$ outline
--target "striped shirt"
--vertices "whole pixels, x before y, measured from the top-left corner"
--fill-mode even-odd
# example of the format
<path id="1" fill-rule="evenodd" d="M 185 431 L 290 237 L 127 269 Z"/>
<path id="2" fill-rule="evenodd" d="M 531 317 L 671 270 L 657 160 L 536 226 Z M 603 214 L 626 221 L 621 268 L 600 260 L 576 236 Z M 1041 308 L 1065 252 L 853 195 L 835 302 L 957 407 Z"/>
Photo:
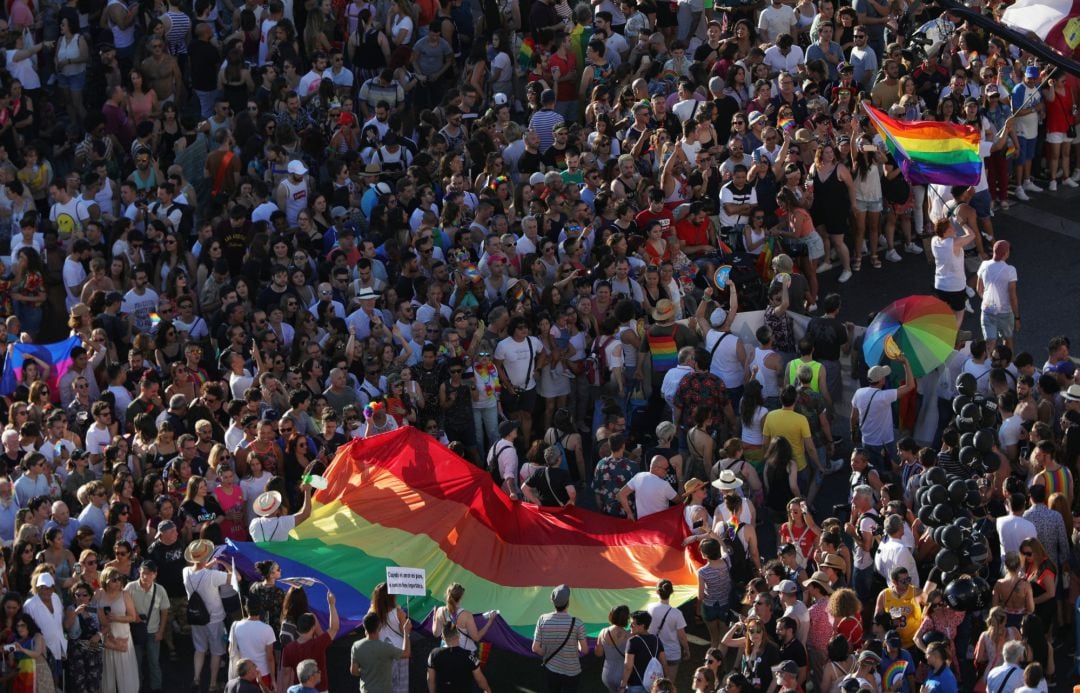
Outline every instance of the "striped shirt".
<path id="1" fill-rule="evenodd" d="M 717 604 L 726 605 L 729 600 L 731 583 L 729 569 L 726 560 L 719 560 L 716 566 L 709 563 L 700 569 L 698 575 L 699 581 L 704 587 L 702 603 L 712 606 Z"/>
<path id="2" fill-rule="evenodd" d="M 553 142 L 553 127 L 565 121 L 562 115 L 551 109 L 544 108 L 534 113 L 530 120 L 529 127 L 538 134 L 540 143 L 538 150 L 541 152 L 546 152 Z"/>
<path id="3" fill-rule="evenodd" d="M 192 26 L 190 18 L 185 14 L 181 12 L 174 12 L 170 11 L 162 15 L 170 20 L 170 28 L 164 37 L 171 55 L 186 55 L 188 52 L 188 47 L 187 38 Z"/>
<path id="4" fill-rule="evenodd" d="M 567 676 L 578 676 L 582 671 L 578 651 L 578 642 L 585 639 L 584 622 L 565 612 L 553 612 L 542 615 L 537 622 L 534 634 L 534 641 L 541 644 L 544 653 L 543 660 L 547 660 L 546 668 L 554 673 Z M 566 638 L 569 631 L 570 637 Z"/>

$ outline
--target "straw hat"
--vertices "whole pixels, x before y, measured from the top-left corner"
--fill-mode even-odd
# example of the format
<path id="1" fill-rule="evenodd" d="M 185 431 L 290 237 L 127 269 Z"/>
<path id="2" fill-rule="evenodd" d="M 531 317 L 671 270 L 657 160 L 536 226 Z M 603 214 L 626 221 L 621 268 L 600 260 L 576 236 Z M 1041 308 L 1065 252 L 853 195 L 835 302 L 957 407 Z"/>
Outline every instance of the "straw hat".
<path id="1" fill-rule="evenodd" d="M 210 541 L 203 539 L 196 539 L 187 547 L 184 553 L 185 560 L 189 563 L 205 563 L 213 554 L 216 546 Z"/>
<path id="2" fill-rule="evenodd" d="M 652 312 L 652 316 L 655 321 L 661 323 L 669 321 L 675 318 L 676 312 L 676 308 L 673 302 L 668 299 L 662 299 L 657 302 L 656 306 Z"/>
<path id="3" fill-rule="evenodd" d="M 845 562 L 839 555 L 833 554 L 825 554 L 820 562 L 821 567 L 827 567 L 835 570 L 842 571 L 845 569 Z"/>
<path id="4" fill-rule="evenodd" d="M 274 515 L 282 505 L 282 495 L 277 491 L 266 491 L 259 495 L 256 499 L 253 505 L 253 510 L 256 515 L 260 517 L 266 517 Z"/>
<path id="5" fill-rule="evenodd" d="M 802 583 L 804 587 L 809 587 L 811 583 L 816 584 L 828 595 L 831 595 L 833 591 L 829 582 L 828 577 L 824 572 L 819 570 L 814 572 L 809 578 Z"/>
<path id="6" fill-rule="evenodd" d="M 696 478 L 688 479 L 684 484 L 684 493 L 688 496 L 706 485 L 704 481 Z"/>

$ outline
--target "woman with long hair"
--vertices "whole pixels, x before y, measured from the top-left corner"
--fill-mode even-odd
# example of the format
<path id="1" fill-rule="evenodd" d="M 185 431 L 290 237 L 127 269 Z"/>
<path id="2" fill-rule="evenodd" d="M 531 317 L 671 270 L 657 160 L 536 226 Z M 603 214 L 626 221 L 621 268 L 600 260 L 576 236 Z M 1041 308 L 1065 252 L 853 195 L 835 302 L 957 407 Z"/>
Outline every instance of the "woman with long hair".
<path id="1" fill-rule="evenodd" d="M 135 126 L 145 120 L 157 119 L 160 115 L 158 97 L 149 80 L 141 68 L 133 68 L 128 75 L 132 86 L 127 99 L 127 106 L 128 114 Z"/>
<path id="2" fill-rule="evenodd" d="M 996 606 L 990 609 L 986 622 L 987 629 L 979 635 L 974 652 L 974 662 L 978 678 L 975 687 L 976 691 L 987 692 L 986 679 L 987 673 L 1003 662 L 1003 646 L 1007 641 L 1019 639 L 1019 629 L 1007 625 L 1007 615 L 1002 607 Z"/>
<path id="3" fill-rule="evenodd" d="M 820 679 L 820 685 L 819 689 L 825 693 L 840 693 L 838 683 L 842 680 L 856 672 L 857 668 L 857 659 L 852 653 L 852 649 L 848 641 L 843 635 L 835 634 L 828 641 L 826 652 L 828 657 L 828 661 L 823 668 Z"/>
<path id="4" fill-rule="evenodd" d="M 885 161 L 884 155 L 869 138 L 864 136 L 853 142 L 851 147 L 852 171 L 855 204 L 853 211 L 856 224 L 852 252 L 853 256 L 852 269 L 858 272 L 861 268 L 861 256 L 864 241 L 868 242 L 870 263 L 876 269 L 880 269 L 882 263 L 877 255 L 880 216 L 882 211 L 882 190 L 881 185 L 882 167 Z"/>
<path id="5" fill-rule="evenodd" d="M 47 299 L 44 283 L 44 266 L 40 255 L 33 247 L 23 246 L 17 250 L 10 295 L 13 303 L 14 312 L 18 319 L 22 331 L 36 337 L 42 325 L 43 305 Z"/>
<path id="6" fill-rule="evenodd" d="M 1034 612 L 1047 627 L 1047 636 L 1052 641 L 1052 628 L 1056 620 L 1057 610 L 1055 602 L 1057 595 L 1057 574 L 1059 569 L 1049 557 L 1040 540 L 1035 537 L 1028 537 L 1021 542 L 1019 551 L 1024 574 L 1032 589 L 1034 605 Z"/>
<path id="7" fill-rule="evenodd" d="M 992 603 L 994 607 L 999 607 L 1005 612 L 1008 627 L 1019 627 L 1024 617 L 1035 612 L 1035 606 L 1032 586 L 1022 571 L 1022 563 L 1020 553 L 1011 551 L 1006 553 L 1003 563 L 1005 575 L 996 581 L 992 593 Z"/>
<path id="8" fill-rule="evenodd" d="M 603 629 L 598 636 L 594 650 L 594 655 L 604 660 L 601 678 L 609 693 L 620 693 L 626 647 L 630 634 L 627 628 L 629 623 L 630 613 L 629 607 L 625 605 L 618 605 L 610 610 L 608 616 L 609 626 Z"/>
<path id="9" fill-rule="evenodd" d="M 804 498 L 796 496 L 787 502 L 786 509 L 787 521 L 780 526 L 779 534 L 781 543 L 792 543 L 796 548 L 798 567 L 806 570 L 808 562 L 814 554 L 821 531 L 810 512 L 809 506 Z"/>
<path id="10" fill-rule="evenodd" d="M 303 588 L 291 586 L 284 596 L 281 609 L 279 641 L 282 647 L 297 640 L 299 635 L 296 625 L 300 617 L 310 611 L 307 595 Z M 316 619 L 315 636 L 324 632 Z"/>
<path id="11" fill-rule="evenodd" d="M 222 543 L 221 525 L 227 517 L 214 496 L 210 494 L 208 483 L 204 477 L 197 475 L 192 475 L 187 483 L 183 502 L 180 509 L 192 522 L 195 535 L 209 540 L 216 544 Z"/>
<path id="12" fill-rule="evenodd" d="M 736 623 L 725 635 L 721 643 L 726 647 L 738 648 L 735 669 L 746 678 L 753 691 L 766 691 L 773 679 L 772 668 L 780 663 L 780 650 L 767 632 L 764 621 L 753 615 L 744 622 Z"/>
<path id="13" fill-rule="evenodd" d="M 766 505 L 775 518 L 785 516 L 789 501 L 801 495 L 798 484 L 798 474 L 797 465 L 791 444 L 782 436 L 776 436 L 765 454 L 765 471 L 763 476 Z"/>
<path id="14" fill-rule="evenodd" d="M 836 249 L 842 268 L 838 281 L 844 283 L 850 279 L 852 266 L 850 251 L 843 240 L 848 230 L 849 209 L 855 209 L 855 192 L 853 179 L 846 165 L 838 159 L 836 149 L 830 142 L 817 146 L 813 165 L 808 173 L 813 187 L 813 204 L 811 208 L 811 214 L 818 231 L 822 238 L 828 238 L 832 247 Z"/>
<path id="15" fill-rule="evenodd" d="M 741 423 L 740 439 L 743 445 L 744 454 L 746 459 L 761 476 L 764 471 L 764 438 L 762 431 L 765 416 L 769 413 L 764 404 L 763 388 L 759 380 L 750 379 L 745 383 L 743 394 L 739 403 L 739 416 Z"/>
<path id="16" fill-rule="evenodd" d="M 102 573 L 102 586 L 95 595 L 94 599 L 98 612 L 98 619 L 105 637 L 104 663 L 102 681 L 102 691 L 137 691 L 139 687 L 139 672 L 134 645 L 131 637 L 130 624 L 139 621 L 139 616 L 130 593 L 124 590 L 128 579 L 114 568 L 106 568 Z"/>
<path id="17" fill-rule="evenodd" d="M 60 90 L 62 100 L 72 123 L 77 125 L 81 124 L 86 114 L 83 98 L 83 93 L 86 83 L 86 72 L 91 59 L 89 45 L 76 22 L 74 26 L 70 16 L 61 16 L 59 23 L 59 37 L 56 43 L 55 63 L 57 84 Z"/>
<path id="18" fill-rule="evenodd" d="M 817 270 L 818 262 L 825 257 L 824 245 L 809 212 L 801 205 L 799 200 L 790 188 L 784 187 L 776 195 L 777 213 L 785 217 L 787 230 L 779 230 L 778 235 L 805 246 L 806 253 L 797 257 L 800 270 L 806 277 L 809 287 L 806 301 L 810 312 L 816 311 L 818 288 Z"/>
<path id="19" fill-rule="evenodd" d="M 38 566 L 39 562 L 35 555 L 35 546 L 28 541 L 22 540 L 15 542 L 12 548 L 10 565 L 8 567 L 8 574 L 7 583 L 9 588 L 25 595 L 29 595 L 31 591 L 31 576 L 34 570 Z"/>
<path id="20" fill-rule="evenodd" d="M 475 621 L 471 612 L 460 607 L 465 593 L 465 587 L 458 583 L 454 583 L 447 587 L 445 598 L 446 606 L 436 608 L 433 624 L 433 632 L 441 634 L 443 625 L 449 622 L 455 624 L 462 635 L 461 647 L 471 653 L 477 653 L 481 642 L 489 629 L 493 624 L 492 613 L 485 614 L 487 621 L 483 628 L 477 628 Z"/>
<path id="21" fill-rule="evenodd" d="M 403 626 L 409 615 L 398 605 L 396 595 L 391 595 L 385 582 L 381 582 L 374 587 L 368 612 L 378 614 L 380 626 L 378 637 L 380 641 L 389 643 L 400 648 L 404 646 L 405 633 Z M 409 693 L 409 659 L 398 658 L 394 660 L 392 671 L 392 693 Z"/>
<path id="22" fill-rule="evenodd" d="M 32 617 L 25 613 L 17 615 L 14 624 L 14 638 L 12 644 L 12 657 L 15 674 L 11 689 L 12 693 L 52 693 L 55 689 L 52 673 L 49 668 L 46 643 L 43 635 Z"/>
<path id="23" fill-rule="evenodd" d="M 92 603 L 94 588 L 89 584 L 81 580 L 71 588 L 74 603 L 66 609 L 68 618 L 74 617 L 73 625 L 78 624 L 77 637 L 68 637 L 66 688 L 73 693 L 91 693 L 100 690 L 103 662 L 102 635 L 97 613 Z"/>
<path id="24" fill-rule="evenodd" d="M 44 532 L 44 549 L 37 554 L 38 563 L 50 566 L 59 589 L 67 590 L 76 582 L 77 578 L 73 577 L 76 560 L 74 554 L 64 546 L 63 529 L 54 526 Z"/>

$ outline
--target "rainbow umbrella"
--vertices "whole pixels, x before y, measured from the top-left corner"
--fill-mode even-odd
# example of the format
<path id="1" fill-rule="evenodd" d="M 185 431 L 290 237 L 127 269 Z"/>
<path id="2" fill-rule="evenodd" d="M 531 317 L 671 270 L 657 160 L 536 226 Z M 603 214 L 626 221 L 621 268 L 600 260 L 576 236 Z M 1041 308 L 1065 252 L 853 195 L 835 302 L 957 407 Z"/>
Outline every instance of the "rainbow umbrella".
<path id="1" fill-rule="evenodd" d="M 940 366 L 953 351 L 958 330 L 955 315 L 948 305 L 936 297 L 920 295 L 899 299 L 879 312 L 865 332 L 863 346 L 863 351 L 867 364 L 874 365 L 880 363 L 884 354 L 888 359 L 898 348 L 909 360 L 914 376 L 920 377 Z"/>

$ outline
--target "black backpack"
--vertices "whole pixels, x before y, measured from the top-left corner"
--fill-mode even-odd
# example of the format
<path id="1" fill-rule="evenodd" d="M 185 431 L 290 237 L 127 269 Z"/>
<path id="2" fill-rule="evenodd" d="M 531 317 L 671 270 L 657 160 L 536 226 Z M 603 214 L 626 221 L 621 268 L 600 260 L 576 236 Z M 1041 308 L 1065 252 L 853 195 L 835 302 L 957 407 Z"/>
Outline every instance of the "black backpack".
<path id="1" fill-rule="evenodd" d="M 739 523 L 738 527 L 725 523 L 723 542 L 729 558 L 731 580 L 735 584 L 747 584 L 753 576 L 754 568 L 749 558 L 745 547 L 739 537 L 739 533 L 745 525 Z"/>
<path id="2" fill-rule="evenodd" d="M 187 603 L 186 612 L 188 624 L 194 626 L 202 626 L 210 624 L 210 613 L 196 586 L 192 591 Z"/>

